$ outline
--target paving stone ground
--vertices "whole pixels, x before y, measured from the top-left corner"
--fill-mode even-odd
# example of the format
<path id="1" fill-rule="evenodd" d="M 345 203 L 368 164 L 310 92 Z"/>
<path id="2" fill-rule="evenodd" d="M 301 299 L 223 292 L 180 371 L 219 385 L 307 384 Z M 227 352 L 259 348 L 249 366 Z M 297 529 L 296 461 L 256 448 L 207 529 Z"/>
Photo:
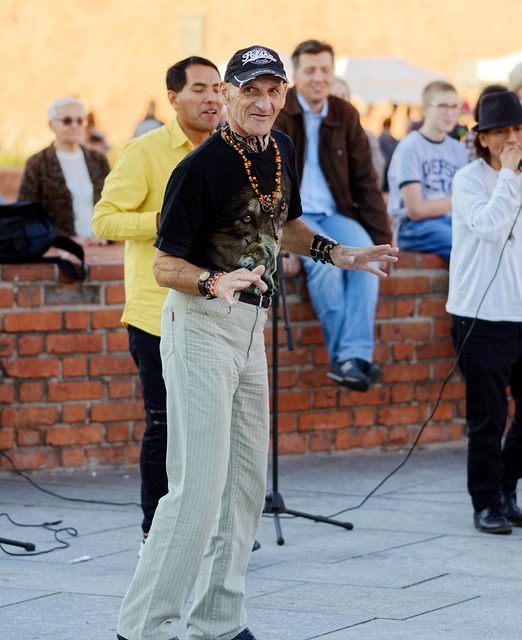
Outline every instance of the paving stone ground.
<path id="1" fill-rule="evenodd" d="M 357 508 L 378 483 L 404 460 L 406 451 L 355 451 L 280 458 L 278 486 L 287 508 L 317 515 L 329 515 L 352 508 L 336 518 L 354 523 L 353 531 L 299 517 L 280 516 L 284 545 L 277 544 L 274 515 L 264 514 L 257 537 L 263 546 L 252 555 L 247 578 L 248 624 L 259 640 L 480 640 L 520 640 L 522 633 L 522 529 L 515 529 L 511 536 L 496 536 L 479 533 L 473 527 L 465 476 L 465 443 L 421 447 L 373 496 Z M 0 553 L 0 638 L 8 640 L 114 640 L 118 608 L 134 571 L 140 539 L 140 508 L 134 504 L 122 507 L 63 500 L 37 490 L 26 479 L 8 472 L 0 473 L 0 511 L 22 524 L 62 521 L 57 527 L 74 527 L 78 535 L 60 534 L 70 546 L 37 557 L 7 544 Z M 139 499 L 139 479 L 137 468 L 73 472 L 37 472 L 30 478 L 46 489 L 76 499 L 133 503 Z M 52 532 L 39 528 L 15 526 L 0 516 L 0 537 L 34 542 L 39 552 L 58 545 Z M 183 619 L 174 630 L 184 640 L 185 635 Z M 273 488 L 273 478 L 270 472 L 267 489 Z M 21 553 L 27 557 L 9 556 L 4 552 Z M 70 562 L 87 555 L 86 562 Z"/>

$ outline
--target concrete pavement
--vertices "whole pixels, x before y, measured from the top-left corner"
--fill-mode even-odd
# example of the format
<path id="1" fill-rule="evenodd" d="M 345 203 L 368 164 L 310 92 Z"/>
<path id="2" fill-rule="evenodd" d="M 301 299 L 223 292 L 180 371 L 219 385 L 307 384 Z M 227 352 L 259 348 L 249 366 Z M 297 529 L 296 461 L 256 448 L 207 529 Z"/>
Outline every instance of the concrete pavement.
<path id="1" fill-rule="evenodd" d="M 354 523 L 353 531 L 301 518 L 280 517 L 285 544 L 277 545 L 273 515 L 264 515 L 257 536 L 263 547 L 252 555 L 247 580 L 248 624 L 259 640 L 478 640 L 518 640 L 522 634 L 522 529 L 515 529 L 511 536 L 496 536 L 479 533 L 473 528 L 471 508 L 465 485 L 465 442 L 423 447 L 360 508 L 342 514 L 337 519 Z M 140 511 L 137 505 L 121 507 L 62 500 L 39 491 L 21 477 L 7 472 L 0 473 L 0 510 L 21 524 L 63 521 L 58 527 L 74 527 L 79 535 L 58 534 L 71 546 L 34 557 L 12 557 L 0 550 L 0 638 L 8 640 L 114 640 L 118 607 L 132 576 L 140 540 Z M 366 495 L 403 460 L 406 452 L 354 451 L 281 458 L 279 464 L 279 489 L 287 508 L 325 516 L 359 505 Z M 139 478 L 136 468 L 108 470 L 34 473 L 30 477 L 45 488 L 73 498 L 131 503 L 139 499 Z M 0 537 L 33 541 L 38 553 L 58 545 L 51 531 L 14 526 L 0 516 Z M 28 555 L 26 551 L 4 544 L 3 550 Z M 185 638 L 183 622 L 175 630 L 181 640 Z M 88 555 L 88 561 L 71 562 Z M 274 486 L 269 474 L 268 489 Z"/>

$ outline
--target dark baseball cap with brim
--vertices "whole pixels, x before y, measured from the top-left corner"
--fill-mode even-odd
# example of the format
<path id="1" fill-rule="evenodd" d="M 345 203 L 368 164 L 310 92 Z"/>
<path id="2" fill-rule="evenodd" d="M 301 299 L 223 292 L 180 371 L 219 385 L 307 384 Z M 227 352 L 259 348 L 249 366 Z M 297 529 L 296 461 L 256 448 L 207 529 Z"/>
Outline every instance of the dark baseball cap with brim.
<path id="1" fill-rule="evenodd" d="M 485 95 L 480 99 L 478 111 L 479 115 L 479 123 L 472 128 L 472 131 L 484 131 L 495 128 L 499 128 L 522 124 L 522 106 L 518 98 L 514 92 L 508 91 L 504 91 Z"/>
<path id="2" fill-rule="evenodd" d="M 278 54 L 272 49 L 258 45 L 255 45 L 250 47 L 237 51 L 230 60 L 227 66 L 224 77 L 224 82 L 229 82 L 237 87 L 242 87 L 250 81 L 260 76 L 267 75 L 272 75 L 281 79 L 283 82 L 288 83 L 288 81 L 283 64 Z"/>

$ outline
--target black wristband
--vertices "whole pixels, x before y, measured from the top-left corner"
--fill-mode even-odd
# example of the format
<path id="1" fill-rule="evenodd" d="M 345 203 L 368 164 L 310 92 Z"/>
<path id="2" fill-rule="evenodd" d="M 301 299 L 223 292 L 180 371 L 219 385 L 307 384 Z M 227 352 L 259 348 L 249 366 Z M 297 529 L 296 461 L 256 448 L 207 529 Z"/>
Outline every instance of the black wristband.
<path id="1" fill-rule="evenodd" d="M 330 254 L 330 251 L 339 244 L 339 243 L 329 237 L 316 234 L 313 239 L 310 249 L 310 255 L 315 262 L 319 261 L 323 264 L 327 262 L 333 264 Z"/>

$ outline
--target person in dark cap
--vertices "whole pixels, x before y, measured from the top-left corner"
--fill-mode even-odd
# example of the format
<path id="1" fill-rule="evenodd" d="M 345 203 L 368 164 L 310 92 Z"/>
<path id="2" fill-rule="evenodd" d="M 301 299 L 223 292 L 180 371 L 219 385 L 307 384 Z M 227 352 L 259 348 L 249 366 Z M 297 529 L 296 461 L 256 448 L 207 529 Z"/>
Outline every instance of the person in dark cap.
<path id="1" fill-rule="evenodd" d="M 163 309 L 161 351 L 167 395 L 167 471 L 170 491 L 159 503 L 133 579 L 122 604 L 117 630 L 119 640 L 164 640 L 172 637 L 193 586 L 195 595 L 187 619 L 187 640 L 256 640 L 246 625 L 245 600 L 245 574 L 265 498 L 269 427 L 267 367 L 263 331 L 272 295 L 277 288 L 276 265 L 281 246 L 345 269 L 362 269 L 384 277 L 376 262 L 395 262 L 397 250 L 387 245 L 363 248 L 350 248 L 315 233 L 299 220 L 301 208 L 291 139 L 271 128 L 285 100 L 287 81 L 283 65 L 276 51 L 257 45 L 238 51 L 231 59 L 218 92 L 227 110 L 228 124 L 209 138 L 177 165 L 167 184 L 155 245 L 154 274 L 159 285 L 169 289 Z"/>
<path id="2" fill-rule="evenodd" d="M 462 143 L 466 150 L 468 157 L 468 161 L 471 162 L 477 158 L 477 154 L 475 144 L 475 140 L 477 133 L 474 126 L 472 129 L 468 130 L 463 139 Z M 484 87 L 480 94 L 473 111 L 473 117 L 476 123 L 479 119 L 479 109 L 480 99 L 485 95 L 509 90 L 506 86 L 499 84 L 491 84 Z"/>
<path id="3" fill-rule="evenodd" d="M 447 310 L 452 316 L 452 338 L 456 349 L 461 352 L 459 362 L 466 384 L 466 417 L 468 429 L 468 488 L 474 510 L 474 525 L 481 532 L 496 534 L 510 534 L 513 526 L 522 526 L 522 511 L 516 504 L 517 481 L 522 475 L 522 179 L 520 168 L 522 159 L 522 107 L 514 92 L 505 91 L 485 95 L 480 99 L 475 142 L 478 158 L 458 171 L 453 181 L 453 240 L 449 271 L 450 281 Z M 509 385 L 514 403 L 514 413 L 511 425 L 503 441 L 507 420 L 508 397 L 506 390 Z"/>

